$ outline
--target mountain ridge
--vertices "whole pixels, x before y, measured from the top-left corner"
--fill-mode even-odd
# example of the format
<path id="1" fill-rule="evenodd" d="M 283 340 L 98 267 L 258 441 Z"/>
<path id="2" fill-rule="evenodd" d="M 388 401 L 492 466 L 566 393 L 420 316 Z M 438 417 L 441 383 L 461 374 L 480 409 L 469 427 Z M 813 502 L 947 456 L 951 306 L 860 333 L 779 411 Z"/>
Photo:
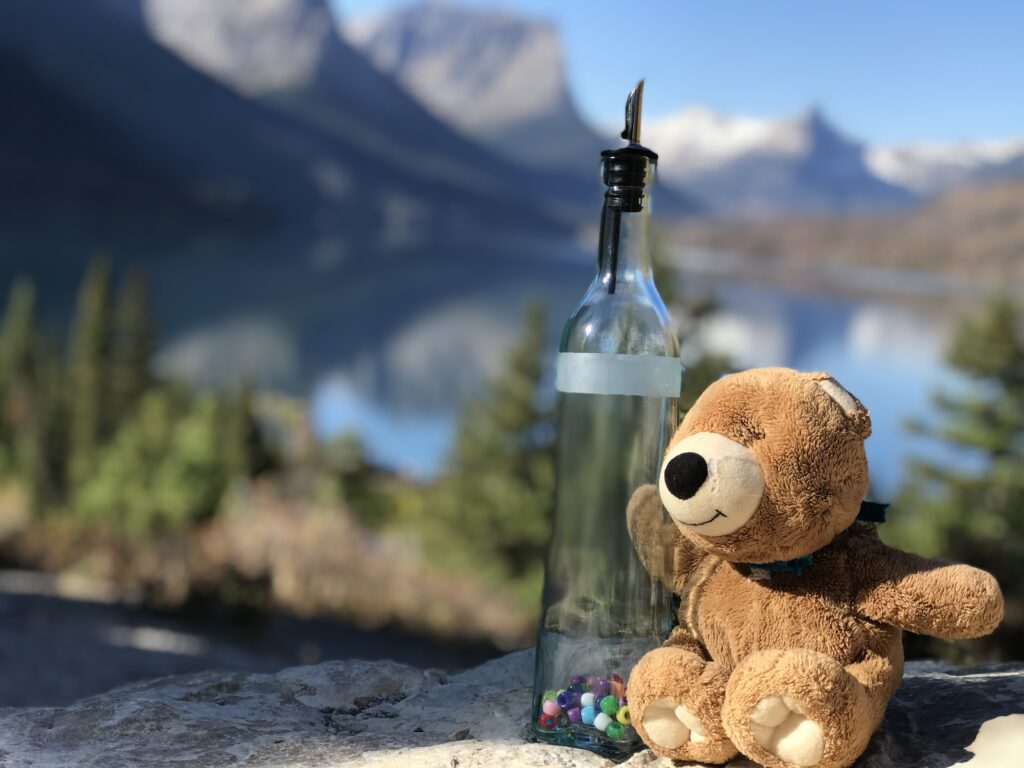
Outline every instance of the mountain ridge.
<path id="1" fill-rule="evenodd" d="M 547 21 L 528 18 L 499 9 L 481 9 L 445 3 L 425 3 L 339 24 L 345 38 L 364 52 L 377 67 L 400 82 L 431 111 L 505 156 L 535 166 L 556 166 L 590 174 L 597 155 L 607 144 L 581 117 L 568 87 L 557 27 Z"/>
<path id="2" fill-rule="evenodd" d="M 712 209 L 730 214 L 757 217 L 790 214 L 852 213 L 875 209 L 895 208 L 911 203 L 915 197 L 905 189 L 877 177 L 866 164 L 864 145 L 846 136 L 817 106 L 793 116 L 777 120 L 730 116 L 702 107 L 691 107 L 670 116 L 648 122 L 647 137 L 661 157 L 660 172 L 666 182 L 687 190 L 709 203 Z"/>
<path id="3" fill-rule="evenodd" d="M 1024 175 L 1024 142 L 977 142 L 934 150 L 925 145 L 886 147 L 861 142 L 836 126 L 820 107 L 812 106 L 798 114 L 776 119 L 724 114 L 703 106 L 692 106 L 667 116 L 645 121 L 644 141 L 660 154 L 659 178 L 670 191 L 704 204 L 705 212 L 724 217 L 774 217 L 782 215 L 825 215 L 901 209 L 962 183 L 986 183 Z M 559 163 L 590 174 L 596 152 L 606 143 L 576 109 L 564 67 L 558 30 L 551 22 L 499 9 L 483 9 L 457 2 L 426 2 L 339 22 L 342 34 L 382 71 L 394 77 L 430 111 L 504 155 L 536 165 Z"/>
<path id="4" fill-rule="evenodd" d="M 868 147 L 866 162 L 878 176 L 924 195 L 939 193 L 957 185 L 978 182 L 996 181 L 1024 175 L 1024 138 L 997 141 L 961 142 L 923 142 L 891 146 Z"/>

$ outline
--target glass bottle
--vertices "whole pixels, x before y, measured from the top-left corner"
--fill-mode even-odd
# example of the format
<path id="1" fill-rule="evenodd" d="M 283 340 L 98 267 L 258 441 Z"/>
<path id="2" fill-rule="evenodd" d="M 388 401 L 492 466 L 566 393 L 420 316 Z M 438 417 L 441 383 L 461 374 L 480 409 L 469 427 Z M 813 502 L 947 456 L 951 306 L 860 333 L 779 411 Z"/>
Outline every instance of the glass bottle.
<path id="1" fill-rule="evenodd" d="M 627 101 L 626 147 L 602 152 L 602 174 L 606 189 L 601 217 L 597 275 L 563 329 L 555 381 L 559 393 L 555 517 L 545 576 L 542 612 L 537 645 L 531 729 L 537 739 L 623 756 L 642 746 L 625 713 L 616 711 L 629 702 L 625 682 L 634 663 L 668 636 L 672 620 L 672 594 L 646 571 L 633 547 L 626 525 L 626 507 L 633 492 L 643 484 L 656 483 L 662 455 L 676 424 L 682 372 L 678 341 L 653 281 L 648 236 L 649 194 L 658 155 L 638 143 L 642 80 Z M 593 695 L 594 721 L 588 721 L 588 693 Z M 608 711 L 602 719 L 602 698 Z"/>

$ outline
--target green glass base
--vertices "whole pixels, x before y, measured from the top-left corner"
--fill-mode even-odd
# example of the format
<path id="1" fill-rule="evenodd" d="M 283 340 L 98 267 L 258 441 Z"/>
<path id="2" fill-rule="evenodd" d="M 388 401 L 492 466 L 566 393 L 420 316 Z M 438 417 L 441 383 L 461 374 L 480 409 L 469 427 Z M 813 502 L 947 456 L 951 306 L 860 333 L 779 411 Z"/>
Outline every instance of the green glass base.
<path id="1" fill-rule="evenodd" d="M 585 749 L 602 755 L 616 762 L 622 762 L 645 747 L 642 741 L 635 734 L 632 738 L 614 740 L 607 737 L 594 727 L 582 725 L 545 730 L 533 723 L 530 728 L 534 740 L 557 745 Z"/>

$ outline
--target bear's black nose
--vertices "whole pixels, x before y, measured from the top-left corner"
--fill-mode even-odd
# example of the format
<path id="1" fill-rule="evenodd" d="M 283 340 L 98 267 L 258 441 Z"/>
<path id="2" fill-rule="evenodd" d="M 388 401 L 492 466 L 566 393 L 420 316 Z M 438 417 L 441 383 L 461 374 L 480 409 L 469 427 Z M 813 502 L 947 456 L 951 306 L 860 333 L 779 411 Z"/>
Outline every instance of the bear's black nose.
<path id="1" fill-rule="evenodd" d="M 691 498 L 697 492 L 708 476 L 708 470 L 707 463 L 701 455 L 691 452 L 686 452 L 676 456 L 669 461 L 664 470 L 665 485 L 672 494 L 678 498 L 684 500 Z"/>

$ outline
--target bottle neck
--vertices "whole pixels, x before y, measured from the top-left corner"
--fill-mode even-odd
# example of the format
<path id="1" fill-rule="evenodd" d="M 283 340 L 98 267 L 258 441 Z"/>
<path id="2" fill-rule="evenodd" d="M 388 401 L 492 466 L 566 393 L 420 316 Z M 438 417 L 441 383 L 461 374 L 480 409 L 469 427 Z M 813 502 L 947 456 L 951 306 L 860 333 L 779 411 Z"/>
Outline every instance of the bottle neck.
<path id="1" fill-rule="evenodd" d="M 621 198 L 606 194 L 601 219 L 598 258 L 598 277 L 606 292 L 612 294 L 651 279 L 651 262 L 648 237 L 649 213 L 647 206 L 623 206 Z"/>

